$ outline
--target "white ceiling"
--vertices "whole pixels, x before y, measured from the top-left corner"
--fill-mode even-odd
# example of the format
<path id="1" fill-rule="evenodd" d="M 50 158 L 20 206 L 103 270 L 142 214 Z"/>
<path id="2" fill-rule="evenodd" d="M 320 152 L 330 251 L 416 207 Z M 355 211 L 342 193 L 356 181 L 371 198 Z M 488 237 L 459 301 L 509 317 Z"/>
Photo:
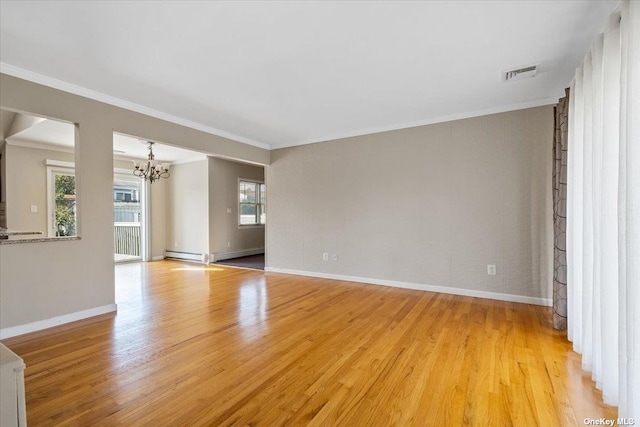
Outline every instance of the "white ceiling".
<path id="1" fill-rule="evenodd" d="M 560 97 L 589 46 L 618 1 L 548 1 L 302 2 L 122 2 L 1 1 L 0 6 L 0 71 L 52 85 L 254 145 L 273 148 L 430 123 L 450 119 L 550 103 Z M 540 73 L 533 79 L 501 83 L 501 70 L 540 62 Z"/>
<path id="2" fill-rule="evenodd" d="M 45 148 L 54 149 L 73 150 L 75 138 L 73 124 L 54 120 L 44 120 L 8 138 L 9 143 L 15 142 Z M 113 145 L 114 154 L 116 158 L 137 159 L 146 159 L 148 155 L 148 148 L 147 141 L 121 134 L 114 134 Z M 171 163 L 181 163 L 205 159 L 205 155 L 193 151 L 157 143 L 152 147 L 156 160 Z"/>

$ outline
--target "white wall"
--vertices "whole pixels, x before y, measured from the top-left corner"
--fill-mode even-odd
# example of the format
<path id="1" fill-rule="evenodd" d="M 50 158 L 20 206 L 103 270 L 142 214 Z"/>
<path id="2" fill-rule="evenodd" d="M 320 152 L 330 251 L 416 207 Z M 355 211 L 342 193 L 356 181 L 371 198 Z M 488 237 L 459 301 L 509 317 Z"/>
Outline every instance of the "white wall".
<path id="1" fill-rule="evenodd" d="M 232 256 L 241 256 L 244 251 L 260 251 L 264 249 L 265 239 L 265 231 L 264 226 L 238 226 L 239 209 L 238 190 L 238 179 L 242 178 L 260 182 L 264 182 L 264 166 L 257 166 L 209 157 L 209 218 L 210 224 L 209 229 L 210 235 L 209 239 L 210 252 L 218 257 L 227 255 Z M 227 208 L 231 208 L 231 213 L 227 213 Z"/>
<path id="2" fill-rule="evenodd" d="M 270 268 L 444 287 L 547 299 L 551 297 L 551 154 L 553 126 L 552 106 L 529 109 L 272 151 L 267 173 L 269 216 L 267 224 L 267 264 Z M 322 252 L 338 255 L 338 261 L 322 261 Z M 497 264 L 497 276 L 487 276 L 487 264 Z"/>
<path id="3" fill-rule="evenodd" d="M 171 176 L 166 182 L 167 227 L 166 238 L 167 250 L 201 255 L 209 253 L 209 220 L 208 160 L 204 160 L 174 165 L 170 169 Z"/>
<path id="4" fill-rule="evenodd" d="M 113 132 L 143 136 L 150 139 L 207 153 L 263 164 L 269 163 L 269 152 L 265 150 L 140 114 L 9 76 L 0 73 L 0 107 L 10 110 L 28 112 L 39 116 L 55 118 L 78 124 L 79 132 L 76 154 L 77 189 L 80 240 L 0 245 L 0 336 L 66 320 L 115 309 L 113 249 Z"/>
<path id="5" fill-rule="evenodd" d="M 163 258 L 165 249 L 167 248 L 167 241 L 166 237 L 167 227 L 167 199 L 166 195 L 167 189 L 167 180 L 162 179 L 155 182 L 150 186 L 151 190 L 151 255 L 153 259 Z"/>

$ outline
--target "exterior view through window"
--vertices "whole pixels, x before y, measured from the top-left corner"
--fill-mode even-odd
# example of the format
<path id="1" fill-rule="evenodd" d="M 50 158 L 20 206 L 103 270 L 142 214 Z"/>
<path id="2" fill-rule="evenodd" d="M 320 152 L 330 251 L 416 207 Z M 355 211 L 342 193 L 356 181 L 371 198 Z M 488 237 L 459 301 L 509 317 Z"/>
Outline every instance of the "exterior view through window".
<path id="1" fill-rule="evenodd" d="M 258 225 L 266 223 L 266 185 L 262 183 L 243 180 L 239 180 L 239 225 Z"/>
<path id="2" fill-rule="evenodd" d="M 54 235 L 57 237 L 70 236 L 76 236 L 76 188 L 74 171 L 64 172 L 56 171 L 53 173 L 54 185 L 54 206 L 53 223 Z"/>

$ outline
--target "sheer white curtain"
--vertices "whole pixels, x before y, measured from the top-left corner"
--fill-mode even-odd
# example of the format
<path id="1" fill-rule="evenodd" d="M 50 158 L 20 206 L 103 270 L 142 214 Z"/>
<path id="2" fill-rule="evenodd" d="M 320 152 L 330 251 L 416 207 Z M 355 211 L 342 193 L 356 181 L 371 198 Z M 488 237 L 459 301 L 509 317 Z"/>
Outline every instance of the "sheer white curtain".
<path id="1" fill-rule="evenodd" d="M 577 70 L 570 90 L 569 125 L 567 216 L 568 334 L 576 352 L 581 353 L 583 368 L 591 372 L 597 387 L 603 390 L 604 402 L 619 406 L 619 416 L 640 418 L 640 121 L 640 1 L 623 0 L 619 10 L 608 19 L 604 33 L 596 38 L 582 65 Z"/>
<path id="2" fill-rule="evenodd" d="M 620 333 L 620 376 L 621 380 L 619 409 L 621 415 L 640 419 L 640 1 L 622 1 L 621 16 L 622 48 L 620 145 L 619 204 L 619 251 Z"/>
<path id="3" fill-rule="evenodd" d="M 609 17 L 604 38 L 603 71 L 603 128 L 601 169 L 600 232 L 600 275 L 602 319 L 602 347 L 612 351 L 603 351 L 602 364 L 604 369 L 602 387 L 604 400 L 608 403 L 618 402 L 618 349 L 619 345 L 618 334 L 618 308 L 619 304 L 618 279 L 618 199 L 620 114 L 620 78 L 621 50 L 619 16 Z"/>

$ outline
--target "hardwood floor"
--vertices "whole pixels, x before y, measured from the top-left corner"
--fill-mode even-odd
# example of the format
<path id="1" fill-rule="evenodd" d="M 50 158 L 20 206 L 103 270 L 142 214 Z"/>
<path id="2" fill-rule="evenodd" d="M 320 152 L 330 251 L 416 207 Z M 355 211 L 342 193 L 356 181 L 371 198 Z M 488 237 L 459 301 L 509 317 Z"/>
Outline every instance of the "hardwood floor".
<path id="1" fill-rule="evenodd" d="M 116 266 L 118 313 L 2 341 L 26 360 L 27 419 L 30 426 L 102 426 L 127 425 L 174 426 L 205 425 L 450 426 L 469 425 L 562 426 L 583 425 L 583 418 L 616 417 L 616 408 L 604 405 L 589 376 L 580 369 L 580 360 L 562 334 L 550 328 L 550 309 L 536 306 L 360 284 L 169 261 Z"/>

